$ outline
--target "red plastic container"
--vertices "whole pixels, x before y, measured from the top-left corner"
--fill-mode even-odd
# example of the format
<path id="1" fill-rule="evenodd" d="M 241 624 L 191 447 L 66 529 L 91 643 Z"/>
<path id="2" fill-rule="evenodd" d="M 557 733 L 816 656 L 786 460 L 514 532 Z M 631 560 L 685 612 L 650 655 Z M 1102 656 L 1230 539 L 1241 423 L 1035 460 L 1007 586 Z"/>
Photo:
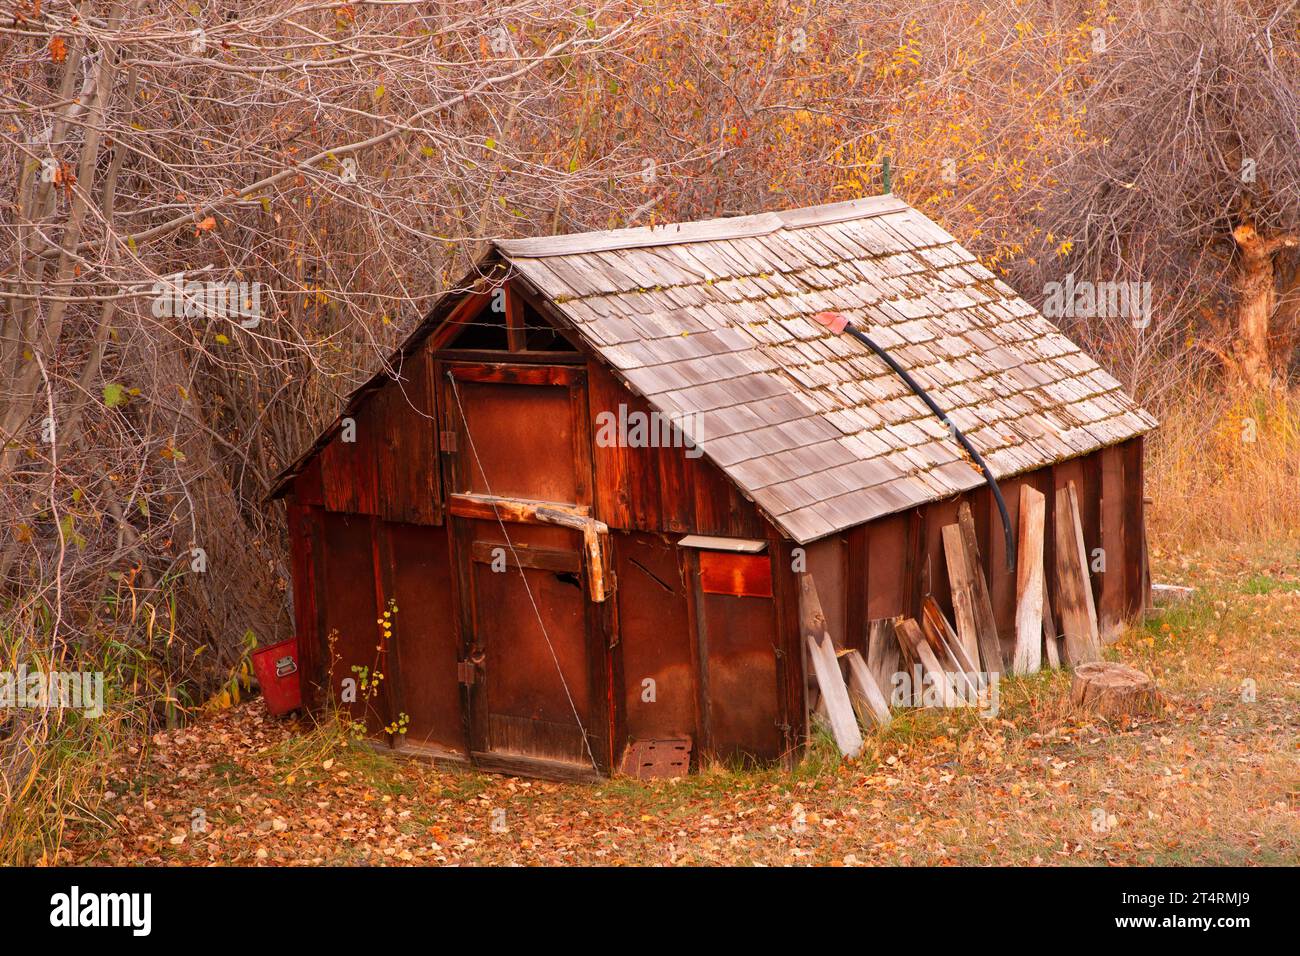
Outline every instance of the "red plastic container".
<path id="1" fill-rule="evenodd" d="M 301 708 L 301 698 L 296 639 L 291 639 L 254 651 L 251 656 L 254 673 L 259 683 L 269 712 L 273 715 L 282 715 Z"/>

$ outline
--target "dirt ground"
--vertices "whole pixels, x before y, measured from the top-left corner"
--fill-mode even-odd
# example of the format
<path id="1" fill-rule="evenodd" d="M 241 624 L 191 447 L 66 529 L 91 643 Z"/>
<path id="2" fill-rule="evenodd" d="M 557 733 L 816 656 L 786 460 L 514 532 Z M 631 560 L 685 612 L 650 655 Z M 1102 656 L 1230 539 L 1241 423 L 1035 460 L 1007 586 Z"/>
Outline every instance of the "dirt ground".
<path id="1" fill-rule="evenodd" d="M 653 865 L 1182 864 L 1296 864 L 1300 848 L 1300 552 L 1290 547 L 1266 556 L 1152 556 L 1158 580 L 1196 586 L 1195 597 L 1127 634 L 1106 653 L 1153 674 L 1168 701 L 1164 715 L 1132 724 L 1107 724 L 1070 712 L 1068 675 L 1057 671 L 1003 683 L 999 715 L 986 721 L 965 710 L 902 713 L 887 731 L 871 736 L 861 758 L 842 762 L 822 740 L 796 772 L 713 769 L 686 779 L 648 784 L 622 779 L 584 785 L 521 780 L 391 758 L 348 743 L 340 734 L 268 717 L 259 699 L 154 737 L 105 770 L 103 801 L 68 822 L 59 862 L 95 864 Z"/>

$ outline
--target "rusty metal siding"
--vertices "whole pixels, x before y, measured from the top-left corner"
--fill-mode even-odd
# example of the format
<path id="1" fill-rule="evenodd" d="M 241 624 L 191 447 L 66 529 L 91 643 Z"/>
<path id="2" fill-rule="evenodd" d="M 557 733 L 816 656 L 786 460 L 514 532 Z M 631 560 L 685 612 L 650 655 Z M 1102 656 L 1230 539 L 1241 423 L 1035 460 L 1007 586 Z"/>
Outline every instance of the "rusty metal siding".
<path id="1" fill-rule="evenodd" d="M 781 703 L 777 651 L 781 645 L 777 631 L 778 617 L 774 602 L 771 598 L 730 596 L 701 592 L 696 595 L 698 639 L 708 698 L 706 751 L 716 759 L 727 761 L 746 760 L 769 761 L 779 758 L 783 748 Z"/>

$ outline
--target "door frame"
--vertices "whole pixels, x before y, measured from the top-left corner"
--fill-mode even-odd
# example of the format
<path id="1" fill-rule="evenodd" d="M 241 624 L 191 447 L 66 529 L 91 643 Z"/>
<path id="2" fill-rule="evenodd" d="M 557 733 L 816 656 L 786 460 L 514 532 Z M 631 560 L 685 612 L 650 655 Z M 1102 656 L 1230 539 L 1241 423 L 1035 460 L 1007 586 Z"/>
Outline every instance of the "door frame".
<path id="1" fill-rule="evenodd" d="M 587 400 L 587 369 L 582 366 L 466 361 L 440 355 L 434 362 L 439 401 L 438 440 L 452 556 L 452 575 L 460 628 L 461 692 L 463 723 L 473 763 L 486 769 L 528 776 L 582 780 L 597 779 L 612 772 L 613 704 L 611 660 L 612 596 L 600 605 L 590 598 L 585 560 L 580 574 L 583 596 L 583 616 L 590 706 L 583 722 L 596 767 L 522 756 L 494 754 L 488 748 L 486 685 L 481 681 L 483 645 L 477 634 L 473 520 L 500 520 L 509 525 L 555 524 L 537 515 L 537 505 L 561 505 L 565 512 L 576 517 L 592 517 L 594 472 Z M 451 380 L 503 384 L 563 386 L 569 388 L 576 502 L 550 502 L 459 493 L 470 486 L 464 480 L 466 468 L 475 467 L 463 433 L 459 404 L 451 390 Z"/>

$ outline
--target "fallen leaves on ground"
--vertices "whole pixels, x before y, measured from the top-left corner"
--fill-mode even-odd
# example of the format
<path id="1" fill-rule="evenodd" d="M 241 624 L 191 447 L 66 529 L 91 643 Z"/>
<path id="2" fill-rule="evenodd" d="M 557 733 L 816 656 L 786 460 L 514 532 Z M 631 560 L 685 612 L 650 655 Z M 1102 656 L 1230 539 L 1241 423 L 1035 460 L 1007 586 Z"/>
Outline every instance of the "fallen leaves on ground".
<path id="1" fill-rule="evenodd" d="M 858 761 L 838 761 L 822 741 L 795 772 L 714 769 L 676 781 L 566 784 L 496 776 L 377 753 L 301 721 L 270 718 L 258 699 L 124 748 L 105 773 L 103 798 L 70 826 L 59 862 L 142 865 L 549 865 L 1208 864 L 1293 864 L 1300 846 L 1297 759 L 1300 693 L 1300 561 L 1290 560 L 1206 562 L 1192 556 L 1157 562 L 1157 579 L 1197 585 L 1195 598 L 1131 631 L 1109 653 L 1154 675 L 1169 702 L 1162 717 L 1120 724 L 1100 722 L 1068 707 L 1069 675 L 1057 671 L 1003 683 L 1001 714 L 988 721 L 967 712 L 926 711 L 901 714 L 888 731 L 872 736 Z"/>

